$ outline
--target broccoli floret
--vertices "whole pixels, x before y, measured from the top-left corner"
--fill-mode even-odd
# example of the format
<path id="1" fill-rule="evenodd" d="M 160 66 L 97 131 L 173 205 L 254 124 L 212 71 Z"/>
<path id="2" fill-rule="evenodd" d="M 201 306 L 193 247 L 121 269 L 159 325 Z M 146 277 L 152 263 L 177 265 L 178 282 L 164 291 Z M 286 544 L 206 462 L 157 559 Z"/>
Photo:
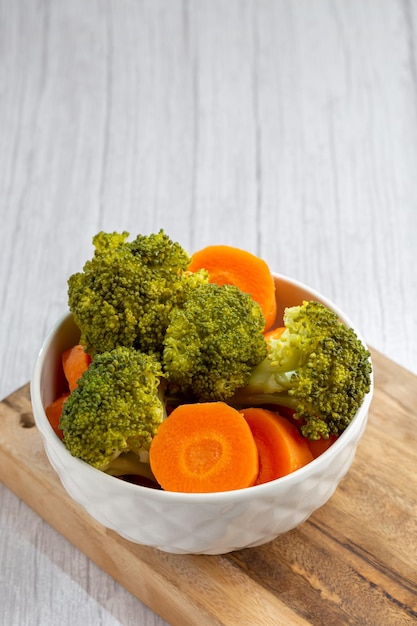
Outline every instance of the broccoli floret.
<path id="1" fill-rule="evenodd" d="M 294 417 L 300 421 L 302 434 L 310 439 L 328 438 L 330 434 L 340 434 L 349 424 L 360 406 L 365 395 L 370 390 L 371 378 L 370 354 L 353 330 L 339 320 L 335 313 L 320 303 L 313 301 L 305 301 L 301 305 L 287 308 L 283 315 L 286 329 L 278 339 L 270 339 L 268 357 L 254 369 L 247 385 L 235 393 L 232 404 L 243 406 L 264 405 L 278 405 L 295 410 Z"/>
<path id="2" fill-rule="evenodd" d="M 117 346 L 135 347 L 139 351 L 158 354 L 162 349 L 162 340 L 173 309 L 182 304 L 188 293 L 197 284 L 208 282 L 206 271 L 192 273 L 187 271 L 191 258 L 181 245 L 172 241 L 161 229 L 158 234 L 139 235 L 131 242 L 127 241 L 128 233 L 99 233 L 93 238 L 94 256 L 84 264 L 83 271 L 73 274 L 68 281 L 68 303 L 75 322 L 81 333 L 80 342 L 91 355 L 111 350 Z"/>
<path id="3" fill-rule="evenodd" d="M 162 363 L 170 387 L 179 390 L 184 396 L 193 397 L 198 401 L 213 401 L 224 400 L 233 395 L 236 389 L 246 384 L 250 377 L 252 369 L 266 357 L 267 348 L 263 333 L 265 321 L 260 307 L 250 296 L 232 285 L 208 284 L 199 286 L 190 293 L 182 309 L 177 309 L 173 314 L 165 336 Z"/>
<path id="4" fill-rule="evenodd" d="M 110 466 L 122 453 L 134 452 L 143 462 L 147 461 L 150 444 L 160 424 L 166 416 L 163 395 L 164 386 L 161 365 L 153 356 L 139 352 L 134 349 L 121 346 L 110 351 L 95 355 L 89 367 L 79 379 L 77 388 L 72 391 L 65 403 L 60 421 L 60 428 L 63 432 L 63 442 L 72 455 L 80 458 L 98 469 L 112 473 L 121 473 Z"/>

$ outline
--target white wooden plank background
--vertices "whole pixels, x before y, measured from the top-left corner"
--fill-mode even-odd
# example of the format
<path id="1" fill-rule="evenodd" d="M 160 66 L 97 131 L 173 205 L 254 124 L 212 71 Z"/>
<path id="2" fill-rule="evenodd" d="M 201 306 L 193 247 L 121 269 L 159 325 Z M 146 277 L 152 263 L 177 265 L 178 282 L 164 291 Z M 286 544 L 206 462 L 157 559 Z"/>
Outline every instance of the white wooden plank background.
<path id="1" fill-rule="evenodd" d="M 91 237 L 99 230 L 127 230 L 133 235 L 163 229 L 191 252 L 209 243 L 226 243 L 243 247 L 265 258 L 273 269 L 312 285 L 338 304 L 357 323 L 369 344 L 417 374 L 417 284 L 415 259 L 417 244 L 417 3 L 410 0 L 229 0 L 34 0 L 0 0 L 0 395 L 1 399 L 29 380 L 37 352 L 49 327 L 66 309 L 66 280 L 91 255 Z M 0 484 L 0 623 L 13 626 L 83 624 L 160 626 L 164 622 L 117 585 L 36 516 Z"/>

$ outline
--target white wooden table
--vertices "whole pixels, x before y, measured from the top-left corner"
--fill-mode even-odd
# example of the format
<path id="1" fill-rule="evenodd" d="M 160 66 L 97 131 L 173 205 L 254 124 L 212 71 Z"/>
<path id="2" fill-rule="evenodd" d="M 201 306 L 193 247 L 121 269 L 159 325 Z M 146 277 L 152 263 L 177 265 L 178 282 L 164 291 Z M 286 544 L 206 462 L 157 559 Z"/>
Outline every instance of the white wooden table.
<path id="1" fill-rule="evenodd" d="M 179 1 L 106 0 L 0 0 L 0 399 L 29 381 L 39 347 L 49 327 L 66 309 L 66 280 L 92 254 L 91 237 L 100 230 L 150 233 L 162 228 L 191 252 L 209 243 L 225 243 L 243 247 L 265 258 L 272 269 L 310 284 L 335 302 L 356 322 L 369 344 L 417 374 L 417 3 L 410 0 Z M 165 623 L 77 551 L 0 484 L 0 623 L 12 626 L 47 626 L 83 624 L 159 626 Z"/>

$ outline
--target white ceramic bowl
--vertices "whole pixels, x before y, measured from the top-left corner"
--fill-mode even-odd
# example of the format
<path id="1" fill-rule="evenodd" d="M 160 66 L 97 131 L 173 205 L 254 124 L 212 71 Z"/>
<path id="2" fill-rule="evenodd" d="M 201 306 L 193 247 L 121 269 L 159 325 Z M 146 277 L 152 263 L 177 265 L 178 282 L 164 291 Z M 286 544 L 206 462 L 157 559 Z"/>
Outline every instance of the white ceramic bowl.
<path id="1" fill-rule="evenodd" d="M 312 462 L 289 475 L 268 483 L 245 489 L 220 493 L 194 494 L 166 492 L 129 483 L 107 475 L 70 454 L 54 433 L 46 417 L 44 409 L 63 388 L 63 375 L 60 369 L 60 356 L 63 350 L 78 342 L 79 334 L 70 314 L 66 315 L 53 328 L 46 339 L 37 360 L 31 385 L 31 393 L 35 422 L 42 437 L 49 461 L 59 476 L 67 492 L 97 521 L 133 542 L 152 546 L 171 553 L 191 553 L 218 554 L 263 544 L 298 526 L 331 497 L 337 486 L 352 464 L 358 443 L 365 429 L 373 391 L 373 383 L 360 409 L 346 430 L 328 450 Z M 298 282 L 280 275 L 275 276 L 280 319 L 285 307 L 301 304 L 304 299 L 320 301 L 335 311 L 346 324 L 354 326 L 339 309 L 320 294 Z"/>

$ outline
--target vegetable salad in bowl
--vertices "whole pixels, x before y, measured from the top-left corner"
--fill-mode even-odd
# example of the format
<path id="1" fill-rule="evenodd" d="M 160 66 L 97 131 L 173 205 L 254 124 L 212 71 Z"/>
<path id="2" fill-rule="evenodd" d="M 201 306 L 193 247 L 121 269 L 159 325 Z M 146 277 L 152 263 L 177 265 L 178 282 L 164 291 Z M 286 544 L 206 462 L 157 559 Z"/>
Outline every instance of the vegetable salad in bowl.
<path id="1" fill-rule="evenodd" d="M 221 245 L 211 245 L 191 255 L 162 230 L 149 236 L 139 235 L 130 242 L 128 233 L 99 233 L 93 238 L 94 254 L 68 281 L 69 314 L 51 331 L 40 354 L 31 387 L 35 418 L 44 440 L 46 450 L 66 489 L 97 519 L 133 541 L 153 545 L 167 551 L 217 553 L 262 543 L 300 523 L 328 499 L 351 463 L 365 424 L 373 386 L 370 354 L 356 330 L 337 307 L 306 286 L 271 272 L 265 261 L 242 249 Z M 103 495 L 129 503 L 120 520 Z M 141 528 L 146 503 L 158 512 L 146 524 L 146 533 Z M 170 539 L 173 526 L 181 538 Z M 135 519 L 135 506 L 140 507 L 139 519 Z M 265 517 L 255 521 L 257 511 Z M 293 500 L 298 488 L 300 501 Z"/>

